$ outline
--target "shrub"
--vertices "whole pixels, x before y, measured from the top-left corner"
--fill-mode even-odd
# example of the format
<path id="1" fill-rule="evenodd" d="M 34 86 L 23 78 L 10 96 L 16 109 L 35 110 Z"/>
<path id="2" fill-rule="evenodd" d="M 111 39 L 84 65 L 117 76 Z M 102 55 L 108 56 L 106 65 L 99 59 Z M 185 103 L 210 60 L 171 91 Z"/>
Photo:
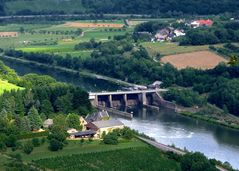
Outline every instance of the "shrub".
<path id="1" fill-rule="evenodd" d="M 33 146 L 36 147 L 40 146 L 40 140 L 37 138 L 33 138 L 32 141 Z"/>
<path id="2" fill-rule="evenodd" d="M 33 151 L 34 147 L 32 143 L 32 142 L 29 141 L 27 142 L 23 145 L 23 149 L 24 153 L 29 154 Z"/>
<path id="3" fill-rule="evenodd" d="M 50 142 L 49 149 L 52 151 L 57 151 L 62 149 L 63 147 L 63 143 L 56 139 L 51 139 Z"/>
<path id="4" fill-rule="evenodd" d="M 118 137 L 113 131 L 112 133 L 108 133 L 108 134 L 104 136 L 103 141 L 105 144 L 110 144 L 114 145 L 118 144 Z"/>

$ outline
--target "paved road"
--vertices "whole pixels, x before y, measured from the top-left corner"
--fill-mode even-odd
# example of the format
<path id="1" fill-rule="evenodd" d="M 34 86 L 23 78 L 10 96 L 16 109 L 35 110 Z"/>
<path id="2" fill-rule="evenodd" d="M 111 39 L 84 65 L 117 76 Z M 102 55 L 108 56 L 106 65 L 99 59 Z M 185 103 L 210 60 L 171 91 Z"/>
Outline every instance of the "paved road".
<path id="1" fill-rule="evenodd" d="M 159 143 L 158 142 L 147 139 L 140 137 L 138 137 L 138 138 L 147 143 L 161 150 L 166 152 L 169 151 L 173 152 L 177 154 L 182 155 L 186 154 L 186 152 L 182 151 L 172 147 L 170 147 L 166 145 Z"/>
<path id="2" fill-rule="evenodd" d="M 170 151 L 180 155 L 182 155 L 186 154 L 186 152 L 179 150 L 175 148 L 171 147 L 168 146 L 155 141 L 150 140 L 140 137 L 138 137 L 138 138 L 147 143 L 155 147 L 160 150 L 165 151 L 165 152 Z M 228 171 L 228 170 L 220 166 L 216 165 L 216 168 L 220 171 Z"/>

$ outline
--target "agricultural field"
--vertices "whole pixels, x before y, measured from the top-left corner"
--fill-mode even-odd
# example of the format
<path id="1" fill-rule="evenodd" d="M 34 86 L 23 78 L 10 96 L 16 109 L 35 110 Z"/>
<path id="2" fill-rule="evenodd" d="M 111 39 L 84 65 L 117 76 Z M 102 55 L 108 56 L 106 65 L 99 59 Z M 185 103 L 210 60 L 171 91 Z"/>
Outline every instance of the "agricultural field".
<path id="1" fill-rule="evenodd" d="M 14 152 L 13 152 L 9 149 L 6 154 L 16 154 L 20 153 L 22 155 L 22 159 L 27 162 L 29 162 L 33 160 L 38 160 L 42 159 L 55 157 L 60 156 L 67 156 L 75 154 L 75 155 L 80 154 L 96 152 L 111 151 L 121 149 L 126 149 L 140 147 L 147 147 L 148 145 L 139 140 L 135 139 L 128 141 L 123 141 L 123 140 L 117 145 L 107 145 L 99 141 L 88 142 L 88 140 L 86 140 L 82 146 L 81 142 L 78 140 L 70 140 L 68 141 L 68 145 L 63 148 L 64 149 L 57 152 L 53 152 L 48 149 L 48 145 L 49 145 L 47 142 L 39 147 L 35 147 L 33 151 L 30 155 L 28 155 L 22 152 L 22 150 L 18 150 Z M 26 141 L 27 140 L 23 140 L 22 142 Z"/>
<path id="2" fill-rule="evenodd" d="M 159 53 L 160 55 L 164 56 L 168 55 L 172 55 L 184 53 L 187 53 L 201 51 L 209 50 L 209 45 L 199 46 L 180 46 L 176 43 L 162 42 L 145 42 L 141 44 L 146 48 L 150 55 L 155 56 Z M 219 46 L 221 45 L 216 45 Z"/>
<path id="3" fill-rule="evenodd" d="M 180 164 L 173 160 L 171 160 L 164 156 L 161 152 L 156 149 L 152 147 L 138 147 L 134 148 L 110 151 L 89 153 L 85 154 L 81 154 L 75 155 L 44 159 L 35 161 L 38 164 L 48 169 L 55 170 L 63 171 L 70 170 L 82 170 L 93 171 L 95 170 L 104 171 L 113 170 L 118 171 L 149 170 L 155 170 L 159 171 L 164 170 L 169 170 L 173 171 L 180 170 Z"/>
<path id="4" fill-rule="evenodd" d="M 220 56 L 209 51 L 200 51 L 198 52 L 186 53 L 174 55 L 164 56 L 166 57 L 161 58 L 161 62 L 165 63 L 169 63 L 176 67 L 176 68 L 181 69 L 188 67 L 191 67 L 199 69 L 209 69 L 213 68 L 217 65 L 222 62 L 227 62 L 227 60 Z"/>
<path id="5" fill-rule="evenodd" d="M 95 22 L 95 23 L 79 22 L 68 22 L 64 24 L 65 27 L 80 28 L 123 28 L 124 26 L 124 24 L 112 23 L 101 23 Z"/>
<path id="6" fill-rule="evenodd" d="M 139 24 L 150 21 L 153 21 L 166 22 L 174 21 L 176 19 L 172 18 L 158 18 L 156 19 L 129 19 L 127 22 L 127 24 L 131 27 L 133 27 Z"/>
<path id="7" fill-rule="evenodd" d="M 132 32 L 132 28 L 82 28 L 83 32 L 81 35 L 77 35 L 76 32 L 78 28 L 65 26 L 63 22 L 59 24 L 28 24 L 24 25 L 20 24 L 14 24 L 4 25 L 0 26 L 0 31 L 14 31 L 19 33 L 18 37 L 10 38 L 0 38 L 0 47 L 4 49 L 10 49 L 8 48 L 20 50 L 28 52 L 36 52 L 51 53 L 65 56 L 65 55 L 69 54 L 75 57 L 80 57 L 85 58 L 90 57 L 91 51 L 76 51 L 74 48 L 77 43 L 88 41 L 93 38 L 97 41 L 107 41 L 112 38 L 116 35 L 123 35 L 128 32 Z M 123 25 L 123 20 L 111 20 L 107 21 L 97 21 L 103 23 L 107 23 L 119 25 Z M 92 20 L 86 20 L 81 23 L 95 22 Z M 20 32 L 20 30 L 24 30 L 24 32 Z"/>
<path id="8" fill-rule="evenodd" d="M 9 83 L 6 81 L 4 81 L 0 79 L 0 95 L 5 91 L 9 91 L 13 90 L 24 89 L 13 84 Z"/>

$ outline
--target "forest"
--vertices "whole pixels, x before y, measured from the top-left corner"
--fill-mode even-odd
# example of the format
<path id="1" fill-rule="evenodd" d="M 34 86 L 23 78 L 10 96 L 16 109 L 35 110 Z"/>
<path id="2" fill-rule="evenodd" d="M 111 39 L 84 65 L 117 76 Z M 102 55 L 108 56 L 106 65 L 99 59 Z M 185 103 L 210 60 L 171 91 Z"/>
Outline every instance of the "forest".
<path id="1" fill-rule="evenodd" d="M 130 14 L 147 14 L 157 16 L 163 15 L 174 16 L 179 16 L 185 14 L 197 14 L 201 15 L 216 14 L 228 12 L 237 12 L 238 10 L 239 2 L 236 0 L 220 0 L 222 1 L 214 0 L 207 1 L 203 0 L 172 0 L 168 1 L 160 0 L 137 0 L 133 1 L 129 0 L 79 0 L 75 2 L 71 1 L 67 2 L 59 0 L 55 0 L 51 2 L 48 0 L 44 0 L 42 3 L 41 8 L 34 9 L 33 6 L 41 1 L 30 2 L 21 0 L 9 0 L 5 1 L 1 0 L 0 3 L 0 7 L 1 11 L 0 15 L 7 15 L 11 14 L 20 15 L 48 14 L 63 14 L 74 13 L 82 14 L 83 13 L 106 13 L 113 14 L 111 13 Z M 25 6 L 16 11 L 9 11 L 9 6 L 15 9 L 15 5 L 21 4 L 23 2 Z M 74 10 L 70 9 L 71 3 Z M 8 9 L 6 6 L 7 3 Z M 74 7 L 78 6 L 78 8 Z M 58 7 L 57 9 L 54 7 Z"/>
<path id="2" fill-rule="evenodd" d="M 32 135 L 31 131 L 39 130 L 43 125 L 43 121 L 49 118 L 51 118 L 58 114 L 55 121 L 55 125 L 53 130 L 51 130 L 50 145 L 54 144 L 53 149 L 62 147 L 58 145 L 61 141 L 59 139 L 60 131 L 64 124 L 62 123 L 70 121 L 68 125 L 74 127 L 71 121 L 80 116 L 83 116 L 92 112 L 92 107 L 88 99 L 88 93 L 80 88 L 70 85 L 58 82 L 50 76 L 31 74 L 25 75 L 21 77 L 16 74 L 15 71 L 9 68 L 0 61 L 0 78 L 15 84 L 24 88 L 24 90 L 19 90 L 5 91 L 0 97 L 0 132 L 1 136 L 0 141 L 0 150 L 5 150 L 7 146 L 16 149 L 19 147 L 18 139 L 22 137 L 28 137 L 29 133 L 31 139 L 33 135 Z M 48 131 L 39 134 L 47 136 Z M 54 138 L 54 128 L 56 133 L 57 138 Z M 60 122 L 60 124 L 56 123 Z"/>
<path id="3" fill-rule="evenodd" d="M 180 45 L 199 45 L 214 44 L 221 43 L 238 42 L 239 40 L 239 23 L 235 21 L 231 21 L 233 22 L 219 23 L 215 23 L 212 27 L 208 27 L 191 29 L 185 33 L 187 35 L 180 40 Z"/>

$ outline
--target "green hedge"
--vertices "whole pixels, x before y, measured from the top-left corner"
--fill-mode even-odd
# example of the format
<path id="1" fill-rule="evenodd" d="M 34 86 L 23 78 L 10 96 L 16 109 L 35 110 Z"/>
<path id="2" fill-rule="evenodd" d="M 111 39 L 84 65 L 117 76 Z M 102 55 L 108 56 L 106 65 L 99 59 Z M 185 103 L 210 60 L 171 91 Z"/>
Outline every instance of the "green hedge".
<path id="1" fill-rule="evenodd" d="M 22 134 L 18 136 L 18 139 L 27 139 L 39 137 L 48 136 L 49 132 L 47 131 L 43 131 L 45 132 L 37 132 L 33 133 L 32 131 L 32 133 L 28 133 Z"/>

